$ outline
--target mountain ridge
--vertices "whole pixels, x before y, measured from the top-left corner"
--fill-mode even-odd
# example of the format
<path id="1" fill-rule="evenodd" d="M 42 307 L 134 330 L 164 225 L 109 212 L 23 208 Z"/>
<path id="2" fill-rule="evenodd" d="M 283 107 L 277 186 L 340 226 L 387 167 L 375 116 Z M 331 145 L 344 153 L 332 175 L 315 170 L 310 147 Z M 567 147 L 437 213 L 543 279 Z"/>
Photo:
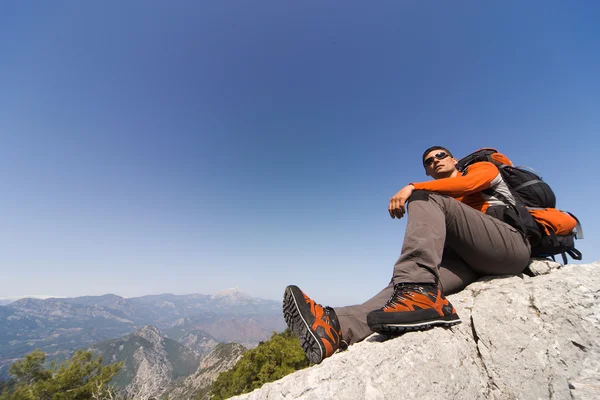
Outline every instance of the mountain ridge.
<path id="1" fill-rule="evenodd" d="M 179 378 L 184 378 L 196 372 L 202 359 L 196 352 L 175 341 L 164 336 L 156 327 L 148 325 L 124 337 L 105 341 L 96 344 L 89 348 L 93 353 L 102 356 L 104 365 L 116 362 L 124 362 L 123 367 L 113 381 L 116 387 L 136 399 L 145 399 L 161 395 L 170 383 Z"/>
<path id="2" fill-rule="evenodd" d="M 208 352 L 219 342 L 236 342 L 251 347 L 270 337 L 273 332 L 285 329 L 280 302 L 255 298 L 248 295 L 238 296 L 219 296 L 213 299 L 210 295 L 195 294 L 189 295 L 151 295 L 134 298 L 125 298 L 112 294 L 99 296 L 83 296 L 76 298 L 21 299 L 0 308 L 0 379 L 6 376 L 7 366 L 17 359 L 38 348 L 47 353 L 49 359 L 66 359 L 75 349 L 86 347 L 95 343 L 124 336 L 146 325 L 153 325 L 162 330 L 167 330 L 178 320 L 188 320 L 187 330 L 178 333 L 182 337 L 187 334 L 186 342 L 202 354 Z"/>

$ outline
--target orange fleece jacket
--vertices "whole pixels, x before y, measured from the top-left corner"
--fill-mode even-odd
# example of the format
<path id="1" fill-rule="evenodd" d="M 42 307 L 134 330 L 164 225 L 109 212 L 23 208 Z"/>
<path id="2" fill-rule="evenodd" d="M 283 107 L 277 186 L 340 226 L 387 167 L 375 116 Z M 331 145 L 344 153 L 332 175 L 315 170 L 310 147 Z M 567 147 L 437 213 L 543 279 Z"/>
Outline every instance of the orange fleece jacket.
<path id="1" fill-rule="evenodd" d="M 468 167 L 467 171 L 460 175 L 450 178 L 445 178 L 424 182 L 411 183 L 415 188 L 415 190 L 424 190 L 438 193 L 448 195 L 480 211 L 485 213 L 489 205 L 481 191 L 489 188 L 500 180 L 499 172 L 496 166 L 489 162 L 478 162 Z"/>

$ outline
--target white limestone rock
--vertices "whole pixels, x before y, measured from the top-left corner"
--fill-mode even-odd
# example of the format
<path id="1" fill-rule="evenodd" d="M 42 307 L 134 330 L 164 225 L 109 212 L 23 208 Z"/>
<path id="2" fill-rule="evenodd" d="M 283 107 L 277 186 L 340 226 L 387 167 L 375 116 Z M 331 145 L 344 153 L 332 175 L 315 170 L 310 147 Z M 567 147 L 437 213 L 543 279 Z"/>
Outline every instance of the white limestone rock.
<path id="1" fill-rule="evenodd" d="M 376 334 L 315 366 L 297 372 L 236 399 L 347 399 L 491 399 L 585 399 L 600 398 L 600 262 L 587 265 L 568 265 L 545 275 L 531 277 L 524 275 L 481 280 L 470 285 L 463 291 L 449 297 L 464 323 L 450 328 L 436 328 L 422 332 L 411 332 L 390 340 Z"/>
<path id="2" fill-rule="evenodd" d="M 563 267 L 563 265 L 557 262 L 548 259 L 542 258 L 532 258 L 529 264 L 526 269 L 530 274 L 534 276 L 545 275 L 550 273 Z"/>

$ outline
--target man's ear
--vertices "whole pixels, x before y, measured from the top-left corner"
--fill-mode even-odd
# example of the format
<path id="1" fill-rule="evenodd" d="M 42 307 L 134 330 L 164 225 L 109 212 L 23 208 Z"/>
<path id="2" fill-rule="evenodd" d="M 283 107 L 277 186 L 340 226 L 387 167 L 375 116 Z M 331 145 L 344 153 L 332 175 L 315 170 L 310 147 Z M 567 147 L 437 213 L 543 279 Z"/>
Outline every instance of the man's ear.
<path id="1" fill-rule="evenodd" d="M 428 173 L 427 169 L 428 168 L 425 168 L 425 172 L 426 176 L 432 176 Z"/>

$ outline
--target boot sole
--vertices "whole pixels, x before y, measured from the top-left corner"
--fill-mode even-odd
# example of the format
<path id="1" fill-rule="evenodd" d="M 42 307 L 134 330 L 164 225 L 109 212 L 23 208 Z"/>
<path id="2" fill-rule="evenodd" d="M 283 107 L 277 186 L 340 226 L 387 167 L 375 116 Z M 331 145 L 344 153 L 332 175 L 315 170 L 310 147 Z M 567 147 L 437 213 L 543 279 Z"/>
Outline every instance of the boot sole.
<path id="1" fill-rule="evenodd" d="M 287 324 L 297 337 L 299 338 L 301 346 L 311 363 L 316 364 L 320 363 L 324 359 L 325 349 L 302 314 L 300 307 L 304 300 L 304 296 L 298 287 L 294 286 L 288 286 L 285 291 L 284 295 L 283 308 L 284 317 Z"/>
<path id="2" fill-rule="evenodd" d="M 383 324 L 375 324 L 369 327 L 371 330 L 378 333 L 389 335 L 395 335 L 413 331 L 422 331 L 430 329 L 436 326 L 448 327 L 459 324 L 462 322 L 460 318 L 446 320 L 444 319 L 438 319 L 429 321 L 425 321 L 409 324 L 410 323 L 392 324 L 387 323 Z"/>

